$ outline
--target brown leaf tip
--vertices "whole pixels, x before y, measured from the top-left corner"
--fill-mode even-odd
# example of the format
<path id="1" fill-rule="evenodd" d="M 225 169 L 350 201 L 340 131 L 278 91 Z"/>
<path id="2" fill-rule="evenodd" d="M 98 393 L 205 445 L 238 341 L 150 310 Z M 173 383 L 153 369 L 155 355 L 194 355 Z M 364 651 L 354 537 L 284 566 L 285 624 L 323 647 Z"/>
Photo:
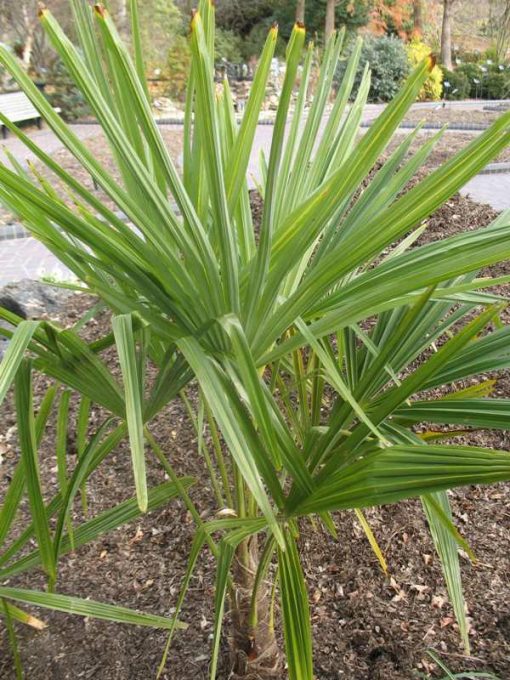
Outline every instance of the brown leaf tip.
<path id="1" fill-rule="evenodd" d="M 97 15 L 103 19 L 107 18 L 106 17 L 106 11 L 105 7 L 101 4 L 94 4 L 94 9 Z"/>
<path id="2" fill-rule="evenodd" d="M 47 11 L 48 11 L 46 6 L 41 2 L 39 3 L 38 4 L 38 17 L 41 18 L 42 18 Z"/>
<path id="3" fill-rule="evenodd" d="M 296 27 L 301 30 L 305 30 L 305 24 L 303 22 L 299 21 L 297 22 L 296 23 Z"/>
<path id="4" fill-rule="evenodd" d="M 200 16 L 199 13 L 200 12 L 196 9 L 192 9 L 191 12 L 191 17 L 189 27 L 189 29 L 192 33 L 195 29 L 195 26 Z"/>
<path id="5" fill-rule="evenodd" d="M 431 53 L 428 57 L 428 68 L 430 72 L 433 70 L 436 65 L 437 61 L 436 57 L 435 55 Z"/>
<path id="6" fill-rule="evenodd" d="M 273 21 L 272 28 L 274 30 L 278 30 L 279 26 L 277 21 L 275 21 L 274 23 Z"/>

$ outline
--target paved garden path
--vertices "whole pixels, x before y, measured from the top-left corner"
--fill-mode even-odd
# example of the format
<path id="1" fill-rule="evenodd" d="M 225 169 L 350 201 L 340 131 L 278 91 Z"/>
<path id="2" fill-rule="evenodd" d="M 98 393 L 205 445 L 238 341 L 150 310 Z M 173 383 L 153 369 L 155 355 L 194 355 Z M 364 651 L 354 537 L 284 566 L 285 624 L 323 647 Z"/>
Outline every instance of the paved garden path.
<path id="1" fill-rule="evenodd" d="M 45 246 L 32 237 L 0 241 L 0 287 L 8 283 L 24 279 L 39 279 L 44 276 L 50 276 L 59 280 L 69 278 L 68 270 L 63 266 Z"/>
<path id="2" fill-rule="evenodd" d="M 510 171 L 506 173 L 484 174 L 480 174 L 467 183 L 461 191 L 461 195 L 468 195 L 477 202 L 490 204 L 496 210 L 501 210 L 510 209 Z"/>
<path id="3" fill-rule="evenodd" d="M 41 243 L 32 238 L 18 238 L 6 240 L 0 240 L 0 286 L 8 283 L 26 278 L 36 279 L 46 275 L 62 278 L 67 277 L 67 270 Z M 53 154 L 64 147 L 56 136 L 47 128 L 30 133 L 31 138 L 44 151 L 49 154 Z M 24 165 L 29 161 L 36 160 L 35 156 L 27 150 L 24 144 L 11 134 L 2 144 L 18 161 Z M 94 125 L 81 124 L 72 126 L 73 131 L 83 140 L 98 134 L 98 126 Z"/>
<path id="4" fill-rule="evenodd" d="M 35 143 L 45 152 L 50 155 L 62 149 L 63 145 L 60 141 L 49 128 L 45 127 L 41 130 L 30 132 L 30 139 Z M 28 161 L 33 161 L 37 158 L 28 150 L 26 146 L 11 133 L 9 137 L 1 142 L 1 146 L 9 151 L 20 163 L 24 164 Z M 77 124 L 69 126 L 82 141 L 97 134 L 99 126 L 86 124 Z"/>
<path id="5" fill-rule="evenodd" d="M 25 278 L 39 278 L 44 275 L 60 278 L 65 278 L 67 272 L 61 263 L 41 244 L 33 238 L 14 238 L 0 241 L 0 285 Z M 491 204 L 497 211 L 510 207 L 510 173 L 480 175 L 470 181 L 462 191 L 477 201 Z M 269 149 L 273 129 L 272 125 L 258 125 L 253 151 L 248 171 L 253 181 L 259 174 L 259 160 L 260 151 Z M 61 149 L 62 145 L 49 129 L 44 129 L 30 134 L 32 139 L 48 154 L 52 154 Z M 28 153 L 26 147 L 11 135 L 3 144 L 19 162 L 25 164 L 27 160 L 34 160 L 32 154 Z M 81 124 L 72 126 L 73 131 L 83 140 L 98 134 L 98 125 Z M 364 120 L 369 121 L 381 112 L 383 105 L 367 105 Z M 481 106 L 479 102 L 450 102 L 449 106 L 468 109 Z M 420 104 L 419 108 L 434 107 L 438 104 Z M 180 131 L 181 126 L 171 126 Z"/>

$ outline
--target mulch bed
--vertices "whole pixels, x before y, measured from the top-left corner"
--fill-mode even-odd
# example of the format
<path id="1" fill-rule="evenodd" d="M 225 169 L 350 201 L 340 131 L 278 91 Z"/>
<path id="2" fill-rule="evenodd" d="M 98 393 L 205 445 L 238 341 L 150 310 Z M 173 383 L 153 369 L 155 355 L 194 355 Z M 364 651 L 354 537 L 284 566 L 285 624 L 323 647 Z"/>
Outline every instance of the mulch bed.
<path id="1" fill-rule="evenodd" d="M 438 166 L 445 162 L 460 151 L 474 139 L 480 133 L 468 132 L 451 132 L 447 130 L 436 143 L 426 163 L 427 168 L 430 169 Z M 413 153 L 429 139 L 438 134 L 439 130 L 422 130 L 417 136 L 410 147 Z M 413 131 L 406 129 L 400 129 L 393 139 L 387 150 L 391 150 L 408 135 Z M 506 162 L 510 160 L 510 148 L 506 148 L 495 158 L 490 162 Z"/>
<path id="2" fill-rule="evenodd" d="M 492 111 L 487 111 L 474 109 L 460 109 L 454 106 L 447 105 L 443 106 L 441 102 L 437 102 L 437 107 L 431 108 L 413 108 L 405 115 L 405 121 L 415 123 L 424 121 L 430 123 L 448 124 L 454 126 L 457 124 L 484 124 L 488 125 L 498 118 L 501 113 Z M 481 104 L 480 109 L 484 106 Z"/>
<path id="3" fill-rule="evenodd" d="M 368 510 L 367 517 L 388 561 L 390 575 L 385 578 L 352 512 L 335 514 L 339 537 L 337 542 L 306 521 L 301 526 L 302 559 L 310 594 L 315 645 L 315 672 L 318 680 L 408 680 L 423 672 L 428 677 L 443 677 L 425 651 L 434 648 L 452 670 L 491 670 L 502 679 L 510 677 L 510 553 L 509 548 L 510 514 L 507 501 L 510 483 L 486 487 L 471 487 L 451 493 L 455 520 L 479 559 L 475 566 L 463 559 L 464 584 L 471 625 L 472 658 L 465 658 L 437 559 L 418 500 Z M 176 602 L 193 536 L 193 523 L 180 501 L 173 501 L 170 505 L 63 558 L 57 591 L 168 615 Z M 27 679 L 50 679 L 144 680 L 154 677 L 166 638 L 163 632 L 106 623 L 39 610 L 40 616 L 51 625 L 41 633 L 19 626 L 21 652 Z M 203 551 L 182 616 L 190 628 L 176 636 L 164 678 L 168 680 L 205 680 L 208 676 L 208 663 L 212 630 L 214 565 L 208 551 Z M 191 494 L 204 518 L 216 513 L 203 461 L 196 455 L 196 437 L 178 400 L 154 421 L 153 431 L 179 473 L 195 475 L 199 480 Z M 92 515 L 134 494 L 127 447 L 124 443 L 93 476 L 88 487 L 88 502 Z M 496 213 L 457 195 L 432 217 L 422 241 L 437 239 L 489 223 Z M 15 422 L 12 400 L 8 400 L 1 411 L 4 461 L 0 468 L 0 499 L 19 454 L 15 434 L 5 438 Z M 462 440 L 510 451 L 510 437 L 504 433 L 474 432 Z M 62 325 L 72 324 L 92 305 L 92 299 L 84 295 L 71 298 L 60 318 Z M 52 418 L 41 451 L 43 478 L 48 479 L 55 462 L 53 445 L 55 422 Z M 83 333 L 89 340 L 110 330 L 108 313 L 103 312 L 85 326 Z M 4 629 L 0 633 L 0 679 L 14 677 Z M 12 578 L 9 585 L 43 589 L 45 581 L 39 572 Z M 504 372 L 497 383 L 496 396 L 510 396 L 510 375 Z M 151 484 L 164 481 L 163 472 L 151 465 L 149 475 Z M 490 270 L 495 275 L 508 270 L 505 265 Z M 42 380 L 36 384 L 39 398 L 45 388 Z M 223 667 L 218 677 L 227 680 L 229 672 Z M 113 352 L 104 356 L 114 366 Z"/>

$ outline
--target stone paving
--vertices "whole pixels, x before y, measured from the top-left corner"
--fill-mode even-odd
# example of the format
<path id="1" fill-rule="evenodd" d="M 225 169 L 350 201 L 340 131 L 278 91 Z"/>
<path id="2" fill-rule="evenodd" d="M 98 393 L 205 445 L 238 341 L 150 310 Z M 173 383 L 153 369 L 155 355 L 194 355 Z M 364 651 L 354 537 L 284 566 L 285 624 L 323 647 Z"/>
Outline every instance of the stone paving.
<path id="1" fill-rule="evenodd" d="M 51 130 L 44 126 L 43 129 L 30 132 L 30 139 L 40 147 L 45 152 L 50 155 L 62 149 L 63 145 Z M 29 161 L 35 161 L 36 158 L 19 139 L 10 133 L 8 138 L 2 141 L 2 147 L 7 148 L 9 151 L 20 163 L 25 164 Z M 84 140 L 97 134 L 99 129 L 98 125 L 81 124 L 69 125 L 73 132 L 82 140 Z"/>
<path id="2" fill-rule="evenodd" d="M 44 245 L 32 237 L 0 242 L 0 286 L 16 281 L 28 278 L 33 279 L 39 279 L 44 276 L 49 276 L 58 280 L 65 280 L 71 278 L 71 274 Z"/>
<path id="3" fill-rule="evenodd" d="M 493 173 L 489 174 L 480 174 L 467 183 L 461 191 L 461 195 L 468 195 L 477 202 L 490 204 L 496 210 L 501 210 L 510 209 L 510 173 Z"/>

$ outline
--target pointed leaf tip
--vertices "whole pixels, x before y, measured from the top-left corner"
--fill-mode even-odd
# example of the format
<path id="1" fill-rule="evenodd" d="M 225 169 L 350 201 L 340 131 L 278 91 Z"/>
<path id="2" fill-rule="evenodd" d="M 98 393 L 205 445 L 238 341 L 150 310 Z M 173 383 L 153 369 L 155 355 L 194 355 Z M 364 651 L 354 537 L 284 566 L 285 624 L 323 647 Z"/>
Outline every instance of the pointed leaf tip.
<path id="1" fill-rule="evenodd" d="M 299 21 L 297 22 L 296 22 L 295 26 L 297 30 L 301 30 L 304 31 L 305 29 L 305 25 L 303 22 Z"/>
<path id="2" fill-rule="evenodd" d="M 45 6 L 42 2 L 38 3 L 38 17 L 41 18 L 48 12 L 46 5 Z"/>
<path id="3" fill-rule="evenodd" d="M 430 72 L 433 70 L 436 65 L 437 61 L 436 57 L 435 55 L 431 53 L 428 57 L 428 68 Z"/>

